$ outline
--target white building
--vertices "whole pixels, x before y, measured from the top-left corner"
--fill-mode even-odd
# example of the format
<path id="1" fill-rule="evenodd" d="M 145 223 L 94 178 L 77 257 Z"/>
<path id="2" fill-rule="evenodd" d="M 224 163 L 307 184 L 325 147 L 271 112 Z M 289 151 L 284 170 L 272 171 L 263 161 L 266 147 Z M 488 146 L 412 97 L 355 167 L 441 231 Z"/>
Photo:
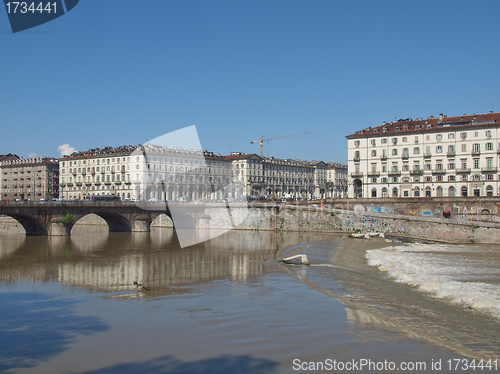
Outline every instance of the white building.
<path id="1" fill-rule="evenodd" d="M 327 197 L 338 198 L 343 198 L 347 196 L 348 188 L 348 168 L 347 164 L 337 163 L 328 163 L 327 166 Z"/>
<path id="2" fill-rule="evenodd" d="M 103 149 L 93 149 L 83 152 L 77 152 L 69 156 L 59 159 L 60 171 L 59 183 L 60 193 L 60 197 L 66 199 L 84 199 L 89 195 L 118 195 L 122 198 L 133 198 L 133 194 L 130 165 L 131 160 L 130 156 L 136 148 L 135 146 L 123 146 L 115 148 L 107 147 Z"/>
<path id="3" fill-rule="evenodd" d="M 232 161 L 235 179 L 243 186 L 246 195 L 267 195 L 279 198 L 286 196 L 310 198 L 314 197 L 318 198 L 322 198 L 326 197 L 327 185 L 327 165 L 321 161 L 310 161 L 312 162 L 298 160 L 269 158 L 263 158 L 255 154 L 248 155 L 240 153 L 233 153 L 229 156 L 225 157 Z"/>
<path id="4" fill-rule="evenodd" d="M 61 197 L 68 199 L 83 199 L 89 195 L 118 195 L 123 199 L 182 201 L 198 200 L 209 201 L 226 199 L 241 200 L 247 195 L 269 195 L 278 198 L 285 196 L 326 198 L 328 186 L 327 165 L 321 161 L 313 161 L 285 160 L 272 158 L 262 158 L 255 154 L 233 153 L 227 156 L 199 150 L 166 147 L 158 145 L 147 144 L 136 146 L 124 146 L 115 148 L 93 149 L 83 152 L 75 153 L 60 160 L 60 185 Z"/>
<path id="5" fill-rule="evenodd" d="M 384 123 L 379 126 L 358 131 L 354 134 L 348 136 L 349 197 L 428 197 L 451 196 L 499 196 L 500 136 L 500 113 L 491 113 L 450 117 L 441 115 L 437 118 L 430 117 L 425 119 L 401 119 L 396 122 Z"/>

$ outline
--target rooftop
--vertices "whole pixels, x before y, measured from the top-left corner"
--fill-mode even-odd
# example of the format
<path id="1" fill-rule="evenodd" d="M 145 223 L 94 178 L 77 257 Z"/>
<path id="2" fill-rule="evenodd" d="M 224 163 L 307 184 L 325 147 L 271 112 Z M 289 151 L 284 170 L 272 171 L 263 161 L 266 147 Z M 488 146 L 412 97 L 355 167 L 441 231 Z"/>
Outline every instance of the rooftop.
<path id="1" fill-rule="evenodd" d="M 420 133 L 436 131 L 441 131 L 446 127 L 453 127 L 453 129 L 464 129 L 476 127 L 487 127 L 500 124 L 500 113 L 489 112 L 485 114 L 476 114 L 451 117 L 441 114 L 436 119 L 432 116 L 425 119 L 421 118 L 413 119 L 409 118 L 387 123 L 385 121 L 382 125 L 375 127 L 369 127 L 352 134 L 345 137 L 349 139 L 369 137 L 384 136 L 395 134 L 403 134 Z"/>

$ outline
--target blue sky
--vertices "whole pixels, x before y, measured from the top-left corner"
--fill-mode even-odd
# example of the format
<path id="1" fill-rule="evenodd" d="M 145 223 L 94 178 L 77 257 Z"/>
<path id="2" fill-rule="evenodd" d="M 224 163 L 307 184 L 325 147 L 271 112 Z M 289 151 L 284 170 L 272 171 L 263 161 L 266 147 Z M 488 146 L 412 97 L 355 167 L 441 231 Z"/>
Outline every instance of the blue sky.
<path id="1" fill-rule="evenodd" d="M 249 141 L 308 131 L 308 134 L 271 141 L 264 144 L 264 156 L 343 162 L 347 161 L 347 136 L 357 130 L 399 118 L 437 116 L 442 112 L 449 116 L 500 111 L 499 69 L 500 31 L 497 25 L 500 1 L 412 1 L 258 0 L 254 1 L 178 0 L 82 0 L 71 12 L 51 22 L 13 35 L 5 11 L 0 9 L 0 154 L 15 153 L 22 157 L 33 155 L 58 157 L 60 145 L 66 144 L 80 151 L 96 147 L 142 144 L 168 132 L 195 124 L 203 147 L 216 153 L 227 154 L 232 151 L 259 153 L 259 145 Z"/>

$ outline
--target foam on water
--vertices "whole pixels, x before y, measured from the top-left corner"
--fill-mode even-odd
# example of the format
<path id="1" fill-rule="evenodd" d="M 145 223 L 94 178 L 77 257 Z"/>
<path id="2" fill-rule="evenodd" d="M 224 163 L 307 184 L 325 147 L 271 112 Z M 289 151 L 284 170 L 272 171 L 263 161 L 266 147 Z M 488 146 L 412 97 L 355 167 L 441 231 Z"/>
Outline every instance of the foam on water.
<path id="1" fill-rule="evenodd" d="M 500 268 L 499 264 L 492 264 L 492 259 L 486 256 L 482 256 L 481 248 L 473 248 L 465 246 L 459 246 L 427 244 L 406 244 L 398 246 L 372 250 L 367 250 L 366 256 L 369 265 L 378 267 L 379 270 L 385 272 L 397 281 L 408 284 L 435 297 L 470 308 L 482 310 L 500 319 Z"/>

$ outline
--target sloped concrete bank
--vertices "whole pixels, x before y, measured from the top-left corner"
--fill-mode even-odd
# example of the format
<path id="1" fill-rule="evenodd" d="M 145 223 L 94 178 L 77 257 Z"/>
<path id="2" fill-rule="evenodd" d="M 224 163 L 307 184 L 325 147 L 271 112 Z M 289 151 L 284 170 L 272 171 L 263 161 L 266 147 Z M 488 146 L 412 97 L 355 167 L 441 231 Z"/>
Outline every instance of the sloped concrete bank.
<path id="1" fill-rule="evenodd" d="M 246 209 L 243 205 L 240 209 L 232 207 L 232 221 L 237 224 L 233 226 L 227 216 L 227 209 L 220 207 L 207 207 L 206 213 L 210 216 L 210 228 L 230 228 L 244 230 L 297 231 L 312 231 L 337 233 L 380 232 L 390 236 L 454 243 L 500 243 L 500 224 L 492 222 L 469 221 L 458 219 L 449 219 L 433 217 L 425 217 L 369 212 L 355 212 L 350 210 L 286 206 L 273 205 L 273 206 L 262 204 L 262 206 L 256 206 Z"/>

